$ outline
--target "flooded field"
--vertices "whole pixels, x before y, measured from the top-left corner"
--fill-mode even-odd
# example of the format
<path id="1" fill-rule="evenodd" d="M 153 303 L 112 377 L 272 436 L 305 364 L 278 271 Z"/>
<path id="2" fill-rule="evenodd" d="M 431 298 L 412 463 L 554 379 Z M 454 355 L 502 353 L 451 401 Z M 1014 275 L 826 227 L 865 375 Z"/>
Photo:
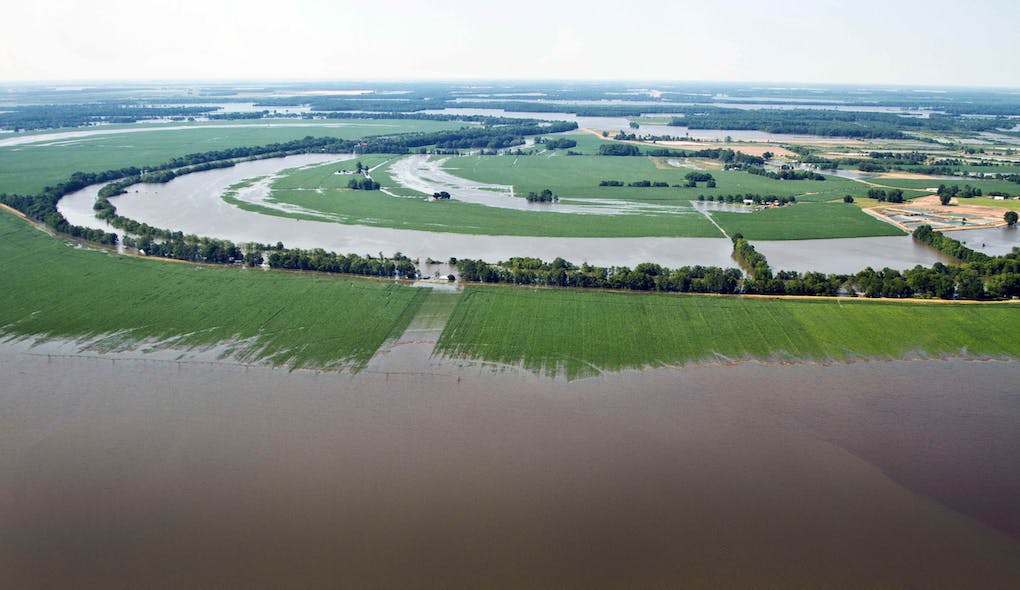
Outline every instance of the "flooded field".
<path id="1" fill-rule="evenodd" d="M 907 270 L 917 265 L 930 266 L 936 262 L 950 263 L 951 259 L 933 249 L 914 241 L 911 235 L 899 236 L 802 240 L 758 241 L 752 242 L 757 250 L 765 256 L 772 268 L 777 270 L 812 271 L 828 273 L 853 274 L 869 266 L 877 270 L 888 267 L 897 270 Z M 955 232 L 953 237 L 961 235 Z"/>
<path id="2" fill-rule="evenodd" d="M 465 116 L 486 116 L 519 118 L 552 121 L 572 121 L 577 123 L 580 128 L 611 132 L 624 131 L 628 133 L 635 132 L 643 135 L 670 136 L 683 137 L 688 135 L 692 138 L 721 141 L 728 137 L 734 141 L 768 141 L 777 142 L 807 140 L 833 140 L 822 136 L 779 134 L 750 130 L 726 130 L 704 129 L 692 130 L 686 127 L 673 126 L 662 124 L 642 124 L 638 130 L 630 129 L 630 119 L 623 117 L 578 116 L 571 113 L 547 112 L 520 112 L 497 109 L 467 108 L 445 108 L 422 111 L 431 114 L 449 114 Z M 656 114 L 649 116 L 662 117 L 669 116 Z"/>
<path id="3" fill-rule="evenodd" d="M 474 235 L 393 229 L 282 217 L 243 210 L 225 202 L 220 196 L 232 185 L 247 179 L 272 176 L 290 168 L 350 160 L 354 156 L 317 154 L 240 163 L 234 167 L 189 174 L 165 184 L 142 184 L 131 187 L 128 193 L 111 199 L 122 215 L 157 226 L 239 242 L 283 243 L 287 246 L 369 254 L 401 252 L 413 258 L 445 260 L 452 256 L 498 261 L 517 256 L 531 256 L 549 260 L 559 257 L 578 263 L 633 266 L 646 261 L 673 267 L 689 265 L 733 266 L 731 240 L 724 238 L 564 238 Z M 948 260 L 930 248 L 916 244 L 909 236 L 754 242 L 775 269 L 851 273 L 869 266 L 877 269 L 888 267 L 901 270 Z M 422 158 L 407 158 L 391 172 L 408 186 L 426 189 L 457 184 L 459 197 L 467 181 Z M 694 208 L 625 203 L 602 199 L 571 199 L 575 204 L 558 204 L 557 212 L 569 207 L 576 213 L 666 209 L 708 214 L 713 210 L 748 212 L 746 207 L 694 202 Z M 117 231 L 94 217 L 92 208 L 99 186 L 91 186 L 64 197 L 58 208 L 72 224 Z M 535 208 L 522 199 L 509 196 L 513 188 L 474 183 L 474 190 L 463 193 L 485 205 L 495 201 L 512 208 Z M 1010 229 L 1004 233 L 981 234 L 990 246 L 1008 252 L 1017 239 Z M 260 181 L 245 191 L 243 198 L 254 203 L 268 194 L 268 183 Z M 973 240 L 979 235 L 971 231 L 954 233 L 957 239 Z"/>
<path id="4" fill-rule="evenodd" d="M 1020 247 L 1020 227 L 1015 226 L 1011 227 L 1002 227 L 955 231 L 948 234 L 953 238 L 960 241 L 970 248 L 995 256 L 1000 256 L 1011 252 L 1015 248 Z"/>
<path id="5" fill-rule="evenodd" d="M 546 238 L 514 236 L 490 236 L 403 230 L 294 219 L 245 211 L 223 201 L 220 196 L 232 185 L 249 178 L 271 175 L 288 168 L 348 159 L 352 156 L 319 154 L 241 163 L 234 167 L 189 174 L 165 184 L 142 184 L 130 188 L 129 193 L 112 199 L 121 215 L 158 227 L 171 228 L 194 234 L 229 239 L 239 243 L 252 241 L 266 243 L 281 241 L 287 246 L 369 254 L 401 252 L 413 258 L 445 260 L 452 256 L 479 258 L 496 261 L 516 256 L 532 256 L 550 260 L 556 257 L 599 265 L 634 265 L 652 260 L 669 266 L 702 265 L 731 266 L 731 242 L 725 238 Z M 93 186 L 71 194 L 60 200 L 59 209 L 72 224 L 104 228 L 107 224 L 94 218 L 92 206 L 99 187 Z"/>
<path id="6" fill-rule="evenodd" d="M 943 361 L 777 366 L 751 364 L 634 372 L 568 383 L 432 359 L 418 372 L 368 372 L 355 376 L 131 356 L 47 356 L 45 350 L 0 343 L 0 449 L 0 570 L 10 587 L 371 587 L 684 588 L 836 587 L 1013 588 L 1020 577 L 1020 476 L 1014 467 L 1020 447 L 1020 364 Z"/>

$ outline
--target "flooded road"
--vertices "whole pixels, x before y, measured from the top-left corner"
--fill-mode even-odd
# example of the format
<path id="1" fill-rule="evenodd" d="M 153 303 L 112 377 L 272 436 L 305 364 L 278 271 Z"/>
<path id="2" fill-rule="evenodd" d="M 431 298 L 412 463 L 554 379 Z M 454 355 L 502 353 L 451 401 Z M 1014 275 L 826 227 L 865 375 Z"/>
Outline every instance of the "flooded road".
<path id="1" fill-rule="evenodd" d="M 706 366 L 619 374 L 569 383 L 434 360 L 429 373 L 367 372 L 354 376 L 197 362 L 97 356 L 46 356 L 45 350 L 0 343 L 0 566 L 6 585 L 17 588 L 345 587 L 682 588 L 838 587 L 1013 588 L 1020 577 L 1020 477 L 1014 462 L 1020 447 L 1020 364 L 960 361 L 887 362 L 826 366 Z"/>

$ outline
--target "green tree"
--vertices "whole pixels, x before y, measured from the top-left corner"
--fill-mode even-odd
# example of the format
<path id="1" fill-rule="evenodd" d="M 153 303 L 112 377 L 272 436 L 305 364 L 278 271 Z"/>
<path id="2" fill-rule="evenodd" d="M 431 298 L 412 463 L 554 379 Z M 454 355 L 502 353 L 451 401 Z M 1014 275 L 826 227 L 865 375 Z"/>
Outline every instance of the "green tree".
<path id="1" fill-rule="evenodd" d="M 1004 219 L 1009 226 L 1013 226 L 1017 224 L 1019 215 L 1016 211 L 1007 211 L 1004 215 Z"/>

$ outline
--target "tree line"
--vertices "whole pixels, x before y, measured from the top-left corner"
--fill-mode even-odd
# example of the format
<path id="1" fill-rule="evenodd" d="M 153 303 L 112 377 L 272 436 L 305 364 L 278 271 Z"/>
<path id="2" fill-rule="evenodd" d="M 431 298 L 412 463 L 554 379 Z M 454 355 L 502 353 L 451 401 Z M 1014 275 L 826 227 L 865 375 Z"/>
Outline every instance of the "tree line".
<path id="1" fill-rule="evenodd" d="M 826 176 L 812 171 L 794 170 L 785 168 L 777 171 L 770 171 L 763 167 L 755 166 L 747 166 L 742 169 L 751 174 L 766 177 L 775 180 L 801 180 L 826 181 Z"/>
<path id="2" fill-rule="evenodd" d="M 875 188 L 869 189 L 867 194 L 868 198 L 876 199 L 880 202 L 899 203 L 905 202 L 904 191 L 900 189 L 891 189 L 887 190 Z"/>
<path id="3" fill-rule="evenodd" d="M 120 102 L 106 103 L 28 105 L 3 107 L 4 112 L 0 112 L 0 128 L 15 131 L 24 131 L 57 128 L 77 127 L 102 123 L 107 124 L 125 124 L 137 122 L 141 120 L 160 119 L 182 120 L 192 117 L 204 115 L 219 108 L 214 106 L 178 106 L 156 107 Z"/>
<path id="4" fill-rule="evenodd" d="M 767 195 L 763 196 L 759 194 L 749 193 L 743 195 L 738 194 L 718 195 L 708 195 L 707 197 L 703 194 L 698 196 L 698 201 L 717 201 L 721 203 L 742 203 L 748 200 L 752 201 L 756 205 L 771 203 L 782 205 L 797 203 L 796 196 L 785 196 Z"/>
<path id="5" fill-rule="evenodd" d="M 554 203 L 559 201 L 559 197 L 553 193 L 550 189 L 547 188 L 537 193 L 533 191 L 529 192 L 526 198 L 527 202 L 532 203 Z"/>
<path id="6" fill-rule="evenodd" d="M 878 298 L 1000 299 L 1020 296 L 1020 248 L 1005 256 L 991 257 L 980 253 L 968 254 L 962 244 L 939 233 L 934 240 L 929 226 L 914 237 L 964 261 L 958 265 L 947 265 L 939 262 L 930 267 L 919 266 L 902 272 L 888 268 L 876 270 L 869 267 L 854 274 L 827 274 L 816 272 L 781 271 L 773 273 L 765 257 L 740 235 L 734 236 L 734 258 L 749 271 L 746 277 L 739 269 L 717 267 L 689 266 L 672 269 L 653 263 L 643 263 L 631 268 L 623 266 L 602 267 L 585 264 L 578 266 L 559 258 L 549 262 L 534 258 L 514 258 L 494 264 L 480 260 L 462 259 L 455 262 L 461 280 L 467 282 L 648 291 L 735 294 L 807 295 L 832 297 L 842 295 Z"/>

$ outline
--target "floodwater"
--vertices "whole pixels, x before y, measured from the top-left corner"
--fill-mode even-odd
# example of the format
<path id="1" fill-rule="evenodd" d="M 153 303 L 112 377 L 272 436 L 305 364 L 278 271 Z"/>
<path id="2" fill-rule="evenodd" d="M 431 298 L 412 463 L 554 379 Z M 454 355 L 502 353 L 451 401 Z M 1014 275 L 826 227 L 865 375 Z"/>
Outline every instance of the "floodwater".
<path id="1" fill-rule="evenodd" d="M 963 230 L 948 232 L 946 235 L 960 241 L 970 248 L 995 256 L 999 256 L 1010 253 L 1015 248 L 1020 247 L 1020 227 L 1015 226 L 1011 227 L 1000 227 L 981 229 Z"/>
<path id="2" fill-rule="evenodd" d="M 496 261 L 518 256 L 536 257 L 548 260 L 560 257 L 573 262 L 609 266 L 634 266 L 642 262 L 653 262 L 672 267 L 695 265 L 733 267 L 732 244 L 728 238 L 562 238 L 476 235 L 405 230 L 343 224 L 333 220 L 301 220 L 246 211 L 227 203 L 220 197 L 232 185 L 246 179 L 272 176 L 290 168 L 350 160 L 352 155 L 309 154 L 241 163 L 233 167 L 190 174 L 164 184 L 142 184 L 131 187 L 128 194 L 111 199 L 120 214 L 156 227 L 170 228 L 198 235 L 228 239 L 236 242 L 283 243 L 290 247 L 319 248 L 346 253 L 371 254 L 400 252 L 412 258 L 444 260 L 465 257 Z M 933 250 L 917 244 L 909 236 L 753 242 L 776 269 L 852 274 L 866 267 L 904 269 L 948 260 Z M 57 206 L 72 224 L 117 231 L 96 218 L 92 208 L 99 186 L 91 186 L 64 197 Z M 423 179 L 442 187 L 444 178 L 467 182 L 437 167 L 434 172 L 418 172 Z M 514 201 L 517 206 L 528 206 L 524 200 L 478 188 L 481 199 Z M 246 190 L 243 199 L 257 202 L 257 196 L 268 191 L 263 181 Z M 696 202 L 691 211 L 727 206 Z M 745 207 L 731 206 L 734 210 L 747 211 Z"/>
<path id="3" fill-rule="evenodd" d="M 778 134 L 753 130 L 690 129 L 687 127 L 656 124 L 641 124 L 639 129 L 630 129 L 630 118 L 621 117 L 578 116 L 572 113 L 544 112 L 521 112 L 482 108 L 444 108 L 422 111 L 429 114 L 444 114 L 466 116 L 482 116 L 505 117 L 551 121 L 572 121 L 577 123 L 580 128 L 613 133 L 620 131 L 642 135 L 668 136 L 715 141 L 723 141 L 728 138 L 732 141 L 777 142 L 803 141 L 826 142 L 845 142 L 848 138 L 841 137 L 798 134 Z M 865 140 L 858 140 L 868 143 L 883 143 L 889 140 Z M 649 114 L 648 117 L 664 117 L 670 115 L 656 114 Z M 908 141 L 909 144 L 924 145 L 915 141 Z"/>
<path id="4" fill-rule="evenodd" d="M 1015 588 L 1020 575 L 1020 477 L 1015 460 L 1020 448 L 1020 364 L 958 361 L 885 362 L 827 366 L 704 366 L 628 373 L 569 383 L 435 360 L 431 373 L 363 373 L 356 376 L 207 363 L 96 356 L 51 356 L 18 343 L 0 343 L 0 571 L 11 588 L 353 587 L 358 588 L 862 588 Z"/>
<path id="5" fill-rule="evenodd" d="M 128 194 L 111 199 L 121 215 L 158 227 L 169 228 L 199 235 L 227 239 L 237 242 L 283 243 L 290 247 L 319 248 L 346 253 L 371 254 L 400 252 L 412 258 L 445 260 L 451 257 L 465 257 L 496 261 L 518 256 L 538 257 L 549 260 L 559 257 L 579 263 L 634 266 L 638 263 L 652 261 L 672 267 L 690 265 L 732 266 L 732 243 L 726 238 L 550 238 L 519 236 L 489 236 L 404 230 L 295 219 L 246 211 L 226 203 L 220 196 L 232 185 L 246 179 L 275 174 L 287 168 L 351 159 L 351 155 L 327 155 L 317 154 L 239 163 L 233 167 L 189 174 L 165 184 L 144 184 L 131 187 Z M 92 208 L 99 186 L 92 186 L 68 195 L 58 203 L 59 209 L 72 224 L 109 229 L 105 223 L 95 219 Z"/>
<path id="6" fill-rule="evenodd" d="M 919 265 L 930 266 L 936 262 L 950 263 L 954 261 L 939 252 L 915 241 L 911 235 L 874 237 L 804 240 L 754 241 L 753 245 L 768 260 L 770 267 L 776 270 L 809 271 L 843 274 L 853 274 L 867 267 L 879 270 L 887 267 L 902 271 Z"/>

